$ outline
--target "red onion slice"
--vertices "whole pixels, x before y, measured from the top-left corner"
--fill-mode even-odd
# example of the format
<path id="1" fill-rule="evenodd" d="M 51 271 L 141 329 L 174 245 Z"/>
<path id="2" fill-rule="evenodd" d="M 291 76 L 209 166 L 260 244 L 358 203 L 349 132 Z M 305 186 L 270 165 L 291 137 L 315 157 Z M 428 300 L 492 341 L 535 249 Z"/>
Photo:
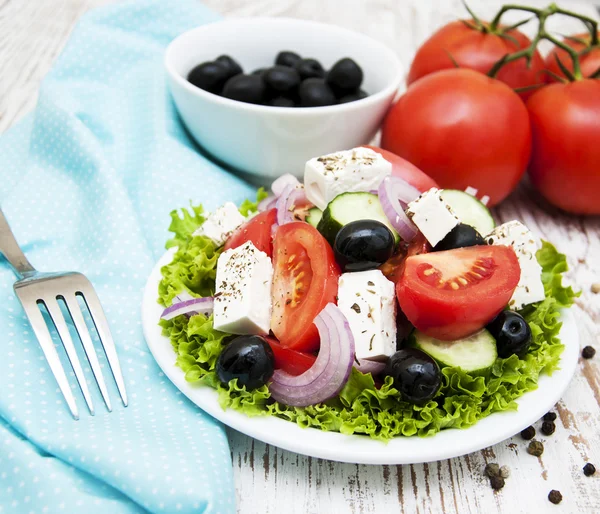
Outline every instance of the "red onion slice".
<path id="1" fill-rule="evenodd" d="M 372 360 L 364 359 L 360 360 L 356 358 L 354 366 L 357 370 L 364 374 L 370 373 L 374 376 L 380 374 L 384 369 L 386 365 L 384 362 L 370 361 Z"/>
<path id="2" fill-rule="evenodd" d="M 278 227 L 279 226 L 276 220 L 271 227 L 271 237 L 274 238 Z"/>
<path id="3" fill-rule="evenodd" d="M 379 199 L 385 214 L 393 227 L 404 241 L 411 241 L 418 233 L 418 229 L 407 216 L 405 212 L 406 205 L 420 196 L 420 191 L 400 178 L 389 176 L 384 178 L 379 187 L 378 192 Z"/>
<path id="4" fill-rule="evenodd" d="M 300 184 L 300 183 L 296 177 L 290 174 L 284 174 L 276 179 L 271 185 L 271 189 L 273 193 L 276 197 L 280 196 L 288 185 L 296 186 Z"/>
<path id="5" fill-rule="evenodd" d="M 295 221 L 294 216 L 294 209 L 299 205 L 306 204 L 308 201 L 305 194 L 304 186 L 300 184 L 293 185 L 289 184 L 284 190 L 278 198 L 276 203 L 277 215 L 277 225 L 283 225 Z"/>
<path id="6" fill-rule="evenodd" d="M 295 376 L 280 370 L 275 370 L 269 389 L 272 397 L 277 401 L 286 405 L 302 407 L 320 403 L 337 395 L 348 379 L 354 360 L 355 345 L 353 336 L 346 318 L 335 304 L 329 303 L 314 320 L 320 336 L 321 344 L 319 354 L 313 366 L 303 374 Z"/>
<path id="7" fill-rule="evenodd" d="M 177 295 L 173 298 L 173 300 L 172 304 L 175 303 L 183 302 L 194 299 L 196 297 L 194 297 L 186 291 L 183 291 Z"/>
<path id="8" fill-rule="evenodd" d="M 259 202 L 257 206 L 257 210 L 260 212 L 263 212 L 271 209 L 275 207 L 277 201 L 277 197 L 275 196 L 268 196 Z"/>
<path id="9" fill-rule="evenodd" d="M 201 313 L 207 316 L 213 312 L 214 301 L 213 297 L 205 297 L 203 298 L 194 298 L 190 300 L 175 303 L 164 310 L 161 316 L 161 319 L 169 320 L 175 318 L 176 316 L 188 314 L 196 314 Z"/>

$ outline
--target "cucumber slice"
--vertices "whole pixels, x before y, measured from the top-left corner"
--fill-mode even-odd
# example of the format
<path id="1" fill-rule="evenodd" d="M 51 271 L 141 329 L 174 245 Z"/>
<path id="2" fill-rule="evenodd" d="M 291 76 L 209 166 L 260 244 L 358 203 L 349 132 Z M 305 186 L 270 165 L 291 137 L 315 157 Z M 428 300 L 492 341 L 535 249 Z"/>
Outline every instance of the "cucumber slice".
<path id="1" fill-rule="evenodd" d="M 384 212 L 377 195 L 366 192 L 348 192 L 336 196 L 327 206 L 323 213 L 323 215 L 317 226 L 318 230 L 327 240 L 332 246 L 339 230 L 345 225 L 351 222 L 366 219 L 376 220 L 381 222 L 387 226 L 393 233 L 396 243 L 399 241 L 399 236 L 390 223 Z"/>
<path id="2" fill-rule="evenodd" d="M 460 221 L 475 228 L 483 237 L 491 232 L 496 225 L 491 213 L 489 209 L 475 197 L 463 191 L 450 189 L 445 189 L 440 192 L 442 199 L 448 203 Z"/>
<path id="3" fill-rule="evenodd" d="M 458 367 L 468 373 L 479 374 L 489 369 L 497 359 L 496 341 L 489 331 L 485 329 L 471 336 L 454 341 L 443 341 L 435 339 L 415 330 L 410 337 L 409 344 L 422 350 L 436 360 L 442 366 Z"/>
<path id="4" fill-rule="evenodd" d="M 316 228 L 323 215 L 323 211 L 317 207 L 312 207 L 314 208 L 309 209 L 308 214 L 306 218 L 306 222 L 307 222 Z"/>

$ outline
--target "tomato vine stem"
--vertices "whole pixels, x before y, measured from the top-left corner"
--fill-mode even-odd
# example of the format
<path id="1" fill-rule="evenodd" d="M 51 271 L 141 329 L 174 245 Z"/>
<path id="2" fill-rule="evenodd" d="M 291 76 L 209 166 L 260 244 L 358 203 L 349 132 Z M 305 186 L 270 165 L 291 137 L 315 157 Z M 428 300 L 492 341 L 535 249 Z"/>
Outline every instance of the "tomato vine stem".
<path id="1" fill-rule="evenodd" d="M 491 32 L 495 31 L 500 23 L 502 16 L 507 12 L 513 10 L 529 12 L 539 18 L 542 13 L 548 13 L 548 15 L 556 14 L 560 14 L 578 19 L 583 22 L 590 33 L 590 46 L 595 46 L 599 44 L 598 27 L 598 21 L 589 17 L 560 7 L 553 3 L 546 8 L 543 9 L 515 4 L 509 4 L 503 5 L 491 22 L 489 27 Z"/>
<path id="2" fill-rule="evenodd" d="M 547 8 L 542 9 L 514 4 L 503 5 L 490 24 L 490 31 L 495 32 L 500 23 L 502 16 L 507 12 L 513 10 L 523 11 L 531 13 L 538 19 L 538 31 L 536 35 L 529 46 L 511 54 L 508 54 L 494 65 L 487 74 L 491 77 L 495 77 L 502 67 L 509 63 L 522 58 L 527 59 L 528 64 L 530 63 L 538 44 L 542 40 L 546 40 L 568 53 L 573 65 L 573 70 L 572 75 L 565 74 L 570 80 L 579 80 L 582 78 L 579 55 L 577 51 L 562 41 L 559 40 L 547 32 L 545 25 L 548 18 L 556 14 L 560 14 L 572 17 L 581 20 L 586 26 L 590 33 L 591 39 L 590 46 L 598 45 L 598 25 L 597 21 L 584 15 L 560 8 L 556 4 L 552 3 Z M 562 63 L 559 62 L 560 67 L 563 68 Z"/>
<path id="3" fill-rule="evenodd" d="M 502 16 L 507 12 L 512 10 L 516 10 L 533 13 L 538 18 L 543 11 L 542 9 L 514 4 L 504 4 L 490 23 L 490 29 L 493 31 L 497 30 L 501 20 Z"/>

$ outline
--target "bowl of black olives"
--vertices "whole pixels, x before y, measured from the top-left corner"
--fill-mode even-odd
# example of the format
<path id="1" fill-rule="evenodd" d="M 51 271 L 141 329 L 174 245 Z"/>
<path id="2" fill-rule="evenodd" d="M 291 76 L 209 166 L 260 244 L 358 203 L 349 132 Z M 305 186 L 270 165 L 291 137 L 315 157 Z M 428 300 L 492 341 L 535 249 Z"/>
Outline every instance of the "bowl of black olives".
<path id="1" fill-rule="evenodd" d="M 358 33 L 332 25 L 286 18 L 253 18 L 220 21 L 195 28 L 176 38 L 167 49 L 165 59 L 170 92 L 183 123 L 197 142 L 207 153 L 236 170 L 255 183 L 267 184 L 283 173 L 290 172 L 301 178 L 305 163 L 312 157 L 368 143 L 375 134 L 397 91 L 402 78 L 400 62 L 393 51 L 380 42 Z"/>

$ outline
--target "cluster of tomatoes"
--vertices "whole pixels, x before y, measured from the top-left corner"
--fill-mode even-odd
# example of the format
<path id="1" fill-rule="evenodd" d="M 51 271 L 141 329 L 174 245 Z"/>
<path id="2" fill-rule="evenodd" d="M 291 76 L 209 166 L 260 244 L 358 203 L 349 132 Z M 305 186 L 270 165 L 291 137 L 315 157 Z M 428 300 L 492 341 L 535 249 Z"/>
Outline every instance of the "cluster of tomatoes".
<path id="1" fill-rule="evenodd" d="M 527 169 L 533 184 L 548 201 L 568 212 L 580 214 L 600 214 L 600 46 L 593 36 L 595 26 L 587 33 L 566 37 L 562 42 L 578 53 L 580 72 L 573 74 L 573 58 L 565 49 L 557 47 L 544 59 L 536 49 L 528 56 L 509 61 L 506 57 L 529 48 L 532 42 L 518 29 L 472 19 L 455 21 L 443 27 L 420 47 L 410 69 L 407 91 L 392 108 L 385 119 L 382 132 L 382 147 L 404 158 L 422 170 L 445 188 L 464 189 L 469 186 L 477 188 L 480 194 L 489 196 L 491 205 L 499 203 L 511 193 Z M 488 75 L 497 63 L 502 64 L 493 79 Z"/>

